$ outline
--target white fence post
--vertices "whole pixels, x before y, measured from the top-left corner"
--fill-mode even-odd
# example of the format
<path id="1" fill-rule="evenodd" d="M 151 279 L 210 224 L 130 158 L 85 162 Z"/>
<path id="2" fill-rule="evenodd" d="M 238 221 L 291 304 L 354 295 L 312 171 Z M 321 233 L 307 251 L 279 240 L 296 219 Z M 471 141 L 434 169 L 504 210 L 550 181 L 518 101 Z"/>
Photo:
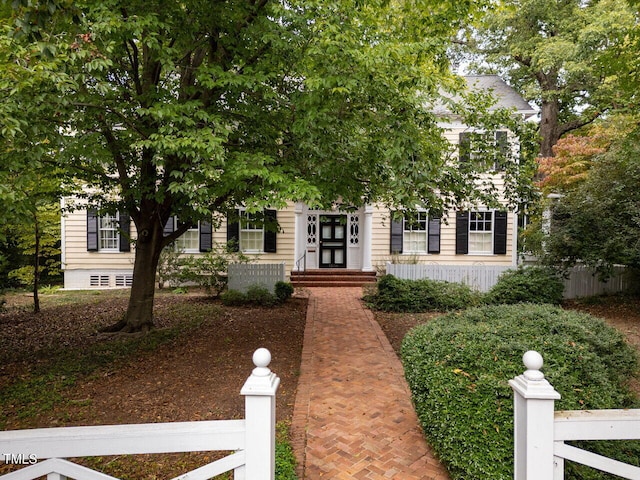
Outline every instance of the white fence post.
<path id="1" fill-rule="evenodd" d="M 245 398 L 246 443 L 245 448 L 246 458 L 245 473 L 247 479 L 256 480 L 273 480 L 275 476 L 275 395 L 281 379 L 267 367 L 271 361 L 271 354 L 266 348 L 260 348 L 254 352 L 253 361 L 256 367 L 242 388 L 241 393 Z"/>
<path id="2" fill-rule="evenodd" d="M 552 480 L 554 476 L 554 401 L 560 399 L 560 394 L 554 389 L 539 370 L 543 364 L 542 356 L 538 352 L 528 351 L 523 356 L 523 361 L 527 370 L 521 375 L 509 381 L 514 393 L 514 480 Z"/>

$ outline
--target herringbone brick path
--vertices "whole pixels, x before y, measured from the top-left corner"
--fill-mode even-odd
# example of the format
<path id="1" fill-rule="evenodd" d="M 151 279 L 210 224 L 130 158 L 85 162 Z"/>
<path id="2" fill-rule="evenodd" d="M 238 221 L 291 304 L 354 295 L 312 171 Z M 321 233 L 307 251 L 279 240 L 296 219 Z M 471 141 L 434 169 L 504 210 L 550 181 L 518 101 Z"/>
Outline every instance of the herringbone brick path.
<path id="1" fill-rule="evenodd" d="M 293 444 L 298 462 L 298 475 L 301 480 L 332 479 L 398 479 L 407 480 L 424 479 L 445 480 L 449 478 L 445 470 L 434 457 L 424 438 L 410 400 L 410 394 L 404 378 L 401 364 L 373 316 L 361 303 L 362 288 L 311 288 L 304 341 L 301 374 L 295 403 L 292 427 Z"/>

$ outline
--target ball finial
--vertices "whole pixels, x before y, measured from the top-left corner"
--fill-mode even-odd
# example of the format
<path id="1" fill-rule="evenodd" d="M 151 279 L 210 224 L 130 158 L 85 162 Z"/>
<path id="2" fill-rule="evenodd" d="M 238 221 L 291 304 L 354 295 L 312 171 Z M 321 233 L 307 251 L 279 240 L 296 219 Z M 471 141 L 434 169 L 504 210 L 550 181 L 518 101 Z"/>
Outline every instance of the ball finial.
<path id="1" fill-rule="evenodd" d="M 543 365 L 543 359 L 540 353 L 532 350 L 526 352 L 523 356 L 523 362 L 525 366 L 528 370 L 539 370 Z"/>
<path id="2" fill-rule="evenodd" d="M 268 349 L 264 348 L 258 348 L 254 353 L 252 358 L 255 366 L 259 368 L 266 368 L 270 363 L 272 358 L 270 353 Z"/>
<path id="3" fill-rule="evenodd" d="M 527 369 L 524 373 L 525 377 L 530 380 L 537 381 L 544 379 L 544 374 L 539 370 L 543 365 L 543 359 L 540 353 L 533 351 L 527 351 L 523 356 L 523 363 Z"/>

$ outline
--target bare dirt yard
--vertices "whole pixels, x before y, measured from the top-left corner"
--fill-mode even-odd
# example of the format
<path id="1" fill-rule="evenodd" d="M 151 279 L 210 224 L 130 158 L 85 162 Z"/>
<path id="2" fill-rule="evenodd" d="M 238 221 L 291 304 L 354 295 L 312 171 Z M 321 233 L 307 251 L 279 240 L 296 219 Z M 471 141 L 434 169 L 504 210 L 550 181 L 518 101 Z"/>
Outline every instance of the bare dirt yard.
<path id="1" fill-rule="evenodd" d="M 78 293 L 62 292 L 42 298 L 43 309 L 38 315 L 28 312 L 30 298 L 26 296 L 6 296 L 5 312 L 0 314 L 0 429 L 107 424 L 204 420 L 243 418 L 244 400 L 239 391 L 253 368 L 252 355 L 258 347 L 267 347 L 272 354 L 271 368 L 281 379 L 277 400 L 277 418 L 285 424 L 291 418 L 299 371 L 307 301 L 303 298 L 292 298 L 284 304 L 271 308 L 245 307 L 227 307 L 201 293 L 183 294 L 158 293 L 155 306 L 156 330 L 149 335 L 97 334 L 99 328 L 113 323 L 126 310 L 127 296 L 122 292 Z M 109 474 L 126 478 L 152 479 L 173 477 L 211 461 L 214 457 L 205 453 L 130 459 L 121 457 L 98 460 L 92 465 Z"/>

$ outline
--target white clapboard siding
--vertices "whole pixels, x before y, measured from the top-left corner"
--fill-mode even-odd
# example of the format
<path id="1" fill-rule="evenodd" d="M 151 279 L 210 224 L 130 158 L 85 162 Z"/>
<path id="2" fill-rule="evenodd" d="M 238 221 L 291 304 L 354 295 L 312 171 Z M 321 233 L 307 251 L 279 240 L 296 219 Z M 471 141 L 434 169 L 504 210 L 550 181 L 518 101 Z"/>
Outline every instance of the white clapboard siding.
<path id="1" fill-rule="evenodd" d="M 274 264 L 230 264 L 228 271 L 228 289 L 235 290 L 245 293 L 249 287 L 258 285 L 266 288 L 273 293 L 275 288 L 275 284 L 280 281 L 285 281 L 285 262 Z"/>

